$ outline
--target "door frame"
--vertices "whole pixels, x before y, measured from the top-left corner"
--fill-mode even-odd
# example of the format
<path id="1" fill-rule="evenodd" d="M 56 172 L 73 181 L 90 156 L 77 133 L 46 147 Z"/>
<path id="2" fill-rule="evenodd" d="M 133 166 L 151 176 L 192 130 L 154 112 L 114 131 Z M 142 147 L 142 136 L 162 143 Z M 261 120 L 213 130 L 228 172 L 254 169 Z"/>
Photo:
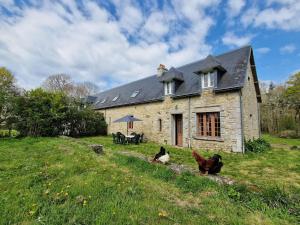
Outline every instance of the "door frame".
<path id="1" fill-rule="evenodd" d="M 172 115 L 172 144 L 176 146 L 181 147 L 183 146 L 183 129 L 184 131 L 183 126 L 183 114 L 181 113 L 175 113 L 173 114 Z M 177 116 L 181 116 L 181 122 L 182 138 L 181 136 L 182 141 L 182 145 L 178 145 L 177 142 L 177 132 L 176 134 L 177 128 Z"/>

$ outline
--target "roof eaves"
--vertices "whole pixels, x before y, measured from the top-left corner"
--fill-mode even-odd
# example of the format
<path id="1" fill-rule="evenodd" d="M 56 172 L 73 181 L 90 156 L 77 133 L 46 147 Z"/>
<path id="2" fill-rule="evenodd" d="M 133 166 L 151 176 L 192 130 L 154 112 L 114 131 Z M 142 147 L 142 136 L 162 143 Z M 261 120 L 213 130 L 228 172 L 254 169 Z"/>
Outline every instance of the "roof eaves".
<path id="1" fill-rule="evenodd" d="M 185 98 L 185 97 L 200 96 L 201 95 L 200 92 L 193 92 L 195 93 L 191 93 L 179 95 L 176 95 L 170 96 L 174 99 Z"/>
<path id="2" fill-rule="evenodd" d="M 98 110 L 112 108 L 122 107 L 125 106 L 136 105 L 148 103 L 155 102 L 163 101 L 163 98 L 157 98 L 159 99 L 155 99 L 144 101 L 136 102 L 132 103 L 120 104 L 109 106 L 99 107 L 95 107 L 94 110 Z"/>
<path id="3" fill-rule="evenodd" d="M 231 91 L 238 90 L 242 88 L 243 87 L 239 85 L 239 86 L 230 87 L 222 88 L 216 88 L 215 87 L 214 92 L 218 93 L 222 92 Z"/>

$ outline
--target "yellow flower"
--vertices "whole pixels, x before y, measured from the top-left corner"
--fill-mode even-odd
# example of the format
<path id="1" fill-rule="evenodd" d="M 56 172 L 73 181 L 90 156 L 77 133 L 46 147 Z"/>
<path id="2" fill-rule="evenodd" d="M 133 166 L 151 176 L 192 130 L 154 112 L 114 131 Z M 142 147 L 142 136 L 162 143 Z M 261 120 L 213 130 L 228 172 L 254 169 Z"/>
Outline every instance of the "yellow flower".
<path id="1" fill-rule="evenodd" d="M 47 195 L 51 192 L 50 191 L 48 188 L 44 193 Z"/>
<path id="2" fill-rule="evenodd" d="M 68 196 L 68 193 L 67 192 L 63 195 Z"/>
<path id="3" fill-rule="evenodd" d="M 158 217 L 167 217 L 168 215 L 166 211 L 162 210 L 163 211 L 160 211 L 158 215 L 160 216 Z"/>
<path id="4" fill-rule="evenodd" d="M 28 212 L 30 213 L 28 214 L 32 215 L 36 212 L 33 210 L 32 210 Z"/>

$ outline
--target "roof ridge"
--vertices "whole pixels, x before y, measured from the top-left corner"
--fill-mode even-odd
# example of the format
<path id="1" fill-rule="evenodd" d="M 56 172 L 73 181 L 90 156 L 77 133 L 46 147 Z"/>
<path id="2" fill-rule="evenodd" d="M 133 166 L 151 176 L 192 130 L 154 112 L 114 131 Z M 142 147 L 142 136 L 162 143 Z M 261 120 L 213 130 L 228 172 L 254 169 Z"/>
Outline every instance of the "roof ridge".
<path id="1" fill-rule="evenodd" d="M 245 45 L 240 47 L 236 49 L 230 50 L 232 51 L 225 52 L 214 57 L 219 57 L 224 55 L 232 53 L 236 51 L 238 51 L 245 48 L 252 48 L 252 46 L 248 44 L 249 45 Z"/>
<path id="2" fill-rule="evenodd" d="M 210 55 L 214 57 L 214 58 L 224 56 L 222 55 L 230 54 L 236 51 L 238 51 L 244 48 L 249 47 L 251 48 L 251 45 L 247 45 L 243 46 L 239 48 L 232 50 L 231 51 L 222 53 L 223 54 L 215 55 L 209 54 L 208 56 Z M 190 63 L 185 64 L 181 66 L 175 68 L 179 68 L 194 64 L 195 63 L 197 63 L 201 61 L 205 60 L 205 59 L 207 56 L 206 57 Z"/>

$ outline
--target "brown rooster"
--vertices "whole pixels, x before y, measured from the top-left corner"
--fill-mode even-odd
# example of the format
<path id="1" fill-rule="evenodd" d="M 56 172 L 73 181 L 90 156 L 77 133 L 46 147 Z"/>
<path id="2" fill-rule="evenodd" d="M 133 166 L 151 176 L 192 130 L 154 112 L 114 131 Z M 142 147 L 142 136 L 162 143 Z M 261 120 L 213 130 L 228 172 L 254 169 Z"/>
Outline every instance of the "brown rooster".
<path id="1" fill-rule="evenodd" d="M 198 163 L 199 167 L 199 171 L 203 174 L 205 174 L 207 171 L 209 175 L 210 174 L 214 174 L 219 173 L 223 165 L 222 161 L 221 163 L 222 158 L 220 155 L 216 154 L 215 154 L 211 157 L 208 159 L 206 159 L 200 155 L 195 151 L 193 151 L 192 154 L 195 159 Z"/>

